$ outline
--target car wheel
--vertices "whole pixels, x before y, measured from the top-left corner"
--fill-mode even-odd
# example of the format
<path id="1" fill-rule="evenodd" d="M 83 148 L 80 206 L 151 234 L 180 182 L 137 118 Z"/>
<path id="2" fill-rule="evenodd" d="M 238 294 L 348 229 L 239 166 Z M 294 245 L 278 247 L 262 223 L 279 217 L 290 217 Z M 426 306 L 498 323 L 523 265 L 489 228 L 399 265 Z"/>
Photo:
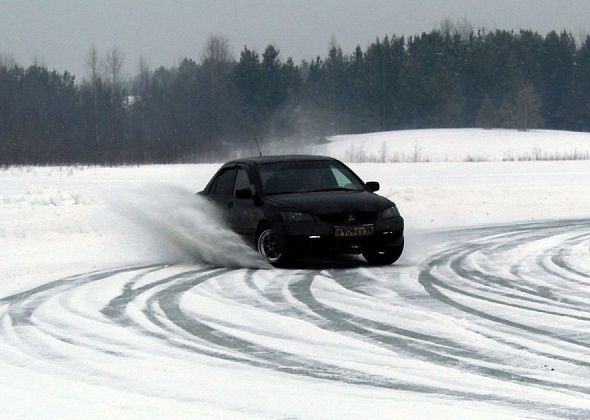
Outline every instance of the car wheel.
<path id="1" fill-rule="evenodd" d="M 257 240 L 257 249 L 260 255 L 271 264 L 277 266 L 281 264 L 285 259 L 285 258 L 278 242 L 277 238 L 272 229 L 268 228 L 260 233 Z"/>
<path id="2" fill-rule="evenodd" d="M 363 257 L 365 258 L 370 265 L 388 265 L 392 264 L 398 260 L 401 255 L 403 251 L 404 245 L 403 240 L 400 245 L 396 247 L 381 251 L 368 249 L 362 252 Z"/>

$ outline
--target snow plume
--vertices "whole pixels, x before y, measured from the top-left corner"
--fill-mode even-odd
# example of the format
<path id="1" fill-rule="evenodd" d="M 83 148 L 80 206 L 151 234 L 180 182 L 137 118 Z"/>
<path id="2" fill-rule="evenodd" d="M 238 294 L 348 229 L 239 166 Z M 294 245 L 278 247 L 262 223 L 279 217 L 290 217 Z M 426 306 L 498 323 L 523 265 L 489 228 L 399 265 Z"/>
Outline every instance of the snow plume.
<path id="1" fill-rule="evenodd" d="M 138 247 L 147 246 L 150 250 L 149 254 L 164 263 L 188 263 L 203 262 L 225 267 L 267 268 L 269 267 L 254 249 L 245 243 L 240 236 L 224 226 L 218 210 L 204 198 L 197 196 L 192 192 L 177 186 L 156 186 L 142 189 L 141 194 L 134 193 L 120 198 L 111 204 L 115 211 L 131 223 L 133 232 L 131 236 L 136 242 Z"/>

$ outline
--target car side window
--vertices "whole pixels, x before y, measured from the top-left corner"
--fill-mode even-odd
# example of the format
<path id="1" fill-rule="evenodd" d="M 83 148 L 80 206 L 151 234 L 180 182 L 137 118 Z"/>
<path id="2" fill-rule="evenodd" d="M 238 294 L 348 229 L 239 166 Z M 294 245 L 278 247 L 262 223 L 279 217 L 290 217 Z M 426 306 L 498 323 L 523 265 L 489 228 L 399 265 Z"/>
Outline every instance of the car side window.
<path id="1" fill-rule="evenodd" d="M 246 169 L 240 168 L 237 173 L 235 181 L 234 192 L 234 196 L 235 198 L 235 193 L 237 190 L 244 189 L 249 189 L 251 185 Z"/>
<path id="2" fill-rule="evenodd" d="M 234 181 L 236 173 L 236 169 L 228 169 L 220 174 L 214 184 L 214 188 L 212 192 L 215 196 L 220 197 L 232 197 Z"/>
<path id="3" fill-rule="evenodd" d="M 344 174 L 342 172 L 339 168 L 332 166 L 331 169 L 333 175 L 337 183 L 338 187 L 354 189 L 354 185 L 353 185 L 348 177 Z"/>
<path id="4" fill-rule="evenodd" d="M 214 194 L 216 189 L 219 178 L 219 176 L 216 176 L 211 182 L 210 186 L 207 192 L 210 194 Z"/>

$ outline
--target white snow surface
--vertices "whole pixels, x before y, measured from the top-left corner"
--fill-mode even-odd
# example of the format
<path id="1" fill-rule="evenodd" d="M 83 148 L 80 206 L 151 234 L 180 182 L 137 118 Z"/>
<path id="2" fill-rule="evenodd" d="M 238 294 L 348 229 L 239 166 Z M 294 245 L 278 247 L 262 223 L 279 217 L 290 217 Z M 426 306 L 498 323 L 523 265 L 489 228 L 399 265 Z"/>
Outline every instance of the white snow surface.
<path id="1" fill-rule="evenodd" d="M 588 160 L 503 162 L 497 157 L 530 149 L 512 139 L 497 129 L 484 133 L 510 145 L 502 151 L 474 130 L 428 131 L 433 139 L 474 137 L 439 159 L 424 145 L 424 154 L 445 162 L 389 163 L 354 163 L 350 165 L 363 179 L 381 182 L 381 194 L 395 201 L 406 221 L 406 249 L 400 261 L 391 267 L 372 268 L 358 258 L 310 268 L 270 269 L 235 235 L 223 227 L 214 211 L 192 194 L 202 189 L 220 165 L 158 165 L 112 168 L 88 167 L 19 167 L 0 170 L 0 418 L 523 418 L 586 417 L 590 416 L 590 164 Z M 546 140 L 545 151 L 562 150 L 563 142 L 571 141 L 580 152 L 587 135 L 555 132 L 554 145 L 548 145 L 552 132 L 530 133 Z M 462 162 L 464 155 L 495 156 L 494 162 Z M 345 138 L 360 147 L 371 135 Z M 413 137 L 416 132 L 390 134 Z"/>
<path id="2" fill-rule="evenodd" d="M 341 135 L 328 138 L 329 143 L 313 147 L 313 151 L 320 154 L 326 154 L 350 162 L 437 162 L 460 161 L 508 161 L 531 160 L 590 160 L 590 133 L 586 133 L 544 130 L 535 130 L 523 131 L 503 129 L 421 129 L 371 133 L 358 135 Z"/>

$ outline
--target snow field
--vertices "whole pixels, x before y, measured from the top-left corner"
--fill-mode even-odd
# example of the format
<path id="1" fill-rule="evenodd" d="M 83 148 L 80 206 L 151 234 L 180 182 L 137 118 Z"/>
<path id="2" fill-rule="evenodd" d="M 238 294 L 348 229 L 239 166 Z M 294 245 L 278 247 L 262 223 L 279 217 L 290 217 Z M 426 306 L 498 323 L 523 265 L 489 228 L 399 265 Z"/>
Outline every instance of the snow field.
<path id="1" fill-rule="evenodd" d="M 262 418 L 461 418 L 586 417 L 590 415 L 588 371 L 590 288 L 590 164 L 586 161 L 502 161 L 507 154 L 529 153 L 531 145 L 551 154 L 568 142 L 583 154 L 584 135 L 544 132 L 518 133 L 492 130 L 499 143 L 491 145 L 476 129 L 433 132 L 380 133 L 343 139 L 362 149 L 371 136 L 404 138 L 410 154 L 418 133 L 428 141 L 419 148 L 433 162 L 395 163 L 353 163 L 352 168 L 366 181 L 379 180 L 382 194 L 396 202 L 406 221 L 407 248 L 398 264 L 390 267 L 356 267 L 285 270 L 257 269 L 264 266 L 256 254 L 219 223 L 217 214 L 192 195 L 203 187 L 220 165 L 156 165 L 114 168 L 84 167 L 9 168 L 0 170 L 0 416 L 4 418 Z M 428 143 L 463 136 L 464 140 L 431 149 Z M 516 136 L 531 136 L 521 145 Z"/>
<path id="2" fill-rule="evenodd" d="M 524 132 L 515 130 L 501 129 L 486 130 L 482 129 L 424 129 L 335 136 L 328 138 L 329 143 L 312 148 L 315 153 L 326 154 L 350 162 L 442 162 L 465 161 L 469 162 L 492 161 L 590 160 L 590 133 L 582 133 L 545 130 L 532 130 Z"/>

